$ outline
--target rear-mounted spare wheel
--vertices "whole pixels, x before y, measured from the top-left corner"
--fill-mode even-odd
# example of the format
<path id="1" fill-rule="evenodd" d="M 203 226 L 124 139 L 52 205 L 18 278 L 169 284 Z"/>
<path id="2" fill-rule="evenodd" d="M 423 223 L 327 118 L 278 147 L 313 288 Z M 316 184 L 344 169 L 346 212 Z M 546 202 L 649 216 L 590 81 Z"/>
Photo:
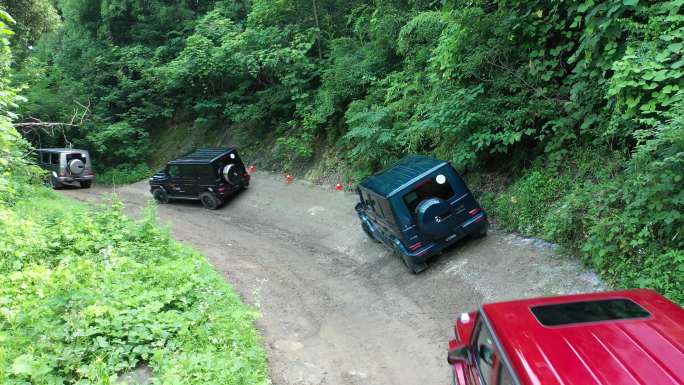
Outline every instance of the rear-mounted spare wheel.
<path id="1" fill-rule="evenodd" d="M 85 163 L 80 159 L 73 159 L 68 162 L 68 168 L 71 174 L 74 175 L 81 175 L 84 171 L 85 167 Z"/>
<path id="2" fill-rule="evenodd" d="M 241 180 L 241 176 L 237 165 L 231 163 L 225 166 L 222 171 L 222 176 L 225 181 L 230 184 L 233 185 L 239 184 Z"/>
<path id="3" fill-rule="evenodd" d="M 417 218 L 417 225 L 423 234 L 427 235 L 435 239 L 441 238 L 451 234 L 454 230 L 454 224 L 449 205 L 445 200 L 438 198 L 432 198 L 422 201 L 416 208 Z"/>

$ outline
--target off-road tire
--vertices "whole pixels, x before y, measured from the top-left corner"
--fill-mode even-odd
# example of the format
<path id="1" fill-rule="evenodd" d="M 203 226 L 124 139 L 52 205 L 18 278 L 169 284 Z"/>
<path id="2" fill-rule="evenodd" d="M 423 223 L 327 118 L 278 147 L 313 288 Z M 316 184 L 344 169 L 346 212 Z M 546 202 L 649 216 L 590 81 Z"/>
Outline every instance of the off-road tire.
<path id="1" fill-rule="evenodd" d="M 199 197 L 202 203 L 206 209 L 210 210 L 214 210 L 218 208 L 221 204 L 222 203 L 219 199 L 214 193 L 206 191 L 206 192 L 201 193 Z"/>
<path id="2" fill-rule="evenodd" d="M 416 275 L 427 269 L 428 265 L 428 264 L 424 262 L 422 263 L 416 264 L 410 261 L 407 256 L 406 257 L 403 253 L 399 253 L 400 256 L 404 264 L 409 270 L 412 274 Z"/>
<path id="3" fill-rule="evenodd" d="M 471 237 L 476 239 L 486 237 L 490 226 L 490 225 L 488 221 L 486 221 L 479 229 L 471 234 Z"/>
<path id="4" fill-rule="evenodd" d="M 55 178 L 51 176 L 50 179 L 50 185 L 53 189 L 58 190 L 56 189 L 61 189 L 64 185 Z"/>
<path id="5" fill-rule="evenodd" d="M 81 182 L 80 183 L 80 187 L 86 189 L 90 188 L 92 183 L 91 181 L 83 181 Z"/>
<path id="6" fill-rule="evenodd" d="M 161 204 L 165 204 L 169 202 L 169 198 L 168 194 L 164 189 L 158 188 L 153 191 L 152 195 L 155 200 L 156 201 Z"/>

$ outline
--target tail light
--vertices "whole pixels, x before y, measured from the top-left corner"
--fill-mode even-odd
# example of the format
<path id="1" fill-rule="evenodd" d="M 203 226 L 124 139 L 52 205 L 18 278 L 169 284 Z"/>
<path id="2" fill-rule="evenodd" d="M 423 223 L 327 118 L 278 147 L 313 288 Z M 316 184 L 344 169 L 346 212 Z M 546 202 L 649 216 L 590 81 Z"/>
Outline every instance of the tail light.
<path id="1" fill-rule="evenodd" d="M 410 246 L 409 247 L 410 250 L 415 251 L 422 247 L 422 242 L 419 242 Z"/>
<path id="2" fill-rule="evenodd" d="M 217 191 L 221 193 L 225 192 L 225 186 L 221 186 L 216 190 L 219 190 Z"/>
<path id="3" fill-rule="evenodd" d="M 479 213 L 481 210 L 480 208 L 477 208 L 473 209 L 468 212 L 470 216 L 473 216 Z"/>

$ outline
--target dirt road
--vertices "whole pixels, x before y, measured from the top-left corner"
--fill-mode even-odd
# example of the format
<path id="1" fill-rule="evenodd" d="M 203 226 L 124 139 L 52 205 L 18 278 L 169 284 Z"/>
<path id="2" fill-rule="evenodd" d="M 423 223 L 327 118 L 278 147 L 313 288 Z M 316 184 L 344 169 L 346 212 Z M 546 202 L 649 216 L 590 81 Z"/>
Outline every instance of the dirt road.
<path id="1" fill-rule="evenodd" d="M 450 383 L 449 369 L 446 363 L 446 343 L 453 335 L 453 323 L 460 312 L 477 308 L 482 302 L 549 294 L 599 290 L 602 286 L 594 274 L 586 270 L 576 261 L 555 255 L 551 246 L 542 242 L 492 230 L 487 238 L 464 241 L 432 263 L 429 269 L 417 276 L 408 273 L 402 262 L 382 246 L 367 239 L 354 212 L 356 196 L 302 183 L 286 185 L 282 177 L 260 172 L 254 175 L 250 188 L 218 211 L 207 211 L 198 203 L 176 203 L 159 206 L 159 216 L 172 227 L 174 237 L 201 250 L 235 287 L 246 302 L 259 308 L 263 316 L 257 323 L 265 339 L 273 382 L 277 385 L 412 385 L 425 384 L 446 385 Z M 133 215 L 144 207 L 150 197 L 146 181 L 116 189 Z M 74 189 L 63 190 L 65 194 L 81 200 L 97 200 L 113 189 L 94 187 L 88 190 Z"/>

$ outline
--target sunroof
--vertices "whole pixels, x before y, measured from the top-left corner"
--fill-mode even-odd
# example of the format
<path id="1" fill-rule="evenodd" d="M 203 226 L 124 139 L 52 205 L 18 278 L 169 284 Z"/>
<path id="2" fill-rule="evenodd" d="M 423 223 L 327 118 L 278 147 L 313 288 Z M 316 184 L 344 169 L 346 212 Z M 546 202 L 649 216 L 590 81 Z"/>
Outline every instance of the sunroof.
<path id="1" fill-rule="evenodd" d="M 555 326 L 581 323 L 649 317 L 650 313 L 634 302 L 628 299 L 611 299 L 605 300 L 588 301 L 556 304 L 549 305 L 533 306 L 531 310 L 537 319 L 545 326 Z"/>

